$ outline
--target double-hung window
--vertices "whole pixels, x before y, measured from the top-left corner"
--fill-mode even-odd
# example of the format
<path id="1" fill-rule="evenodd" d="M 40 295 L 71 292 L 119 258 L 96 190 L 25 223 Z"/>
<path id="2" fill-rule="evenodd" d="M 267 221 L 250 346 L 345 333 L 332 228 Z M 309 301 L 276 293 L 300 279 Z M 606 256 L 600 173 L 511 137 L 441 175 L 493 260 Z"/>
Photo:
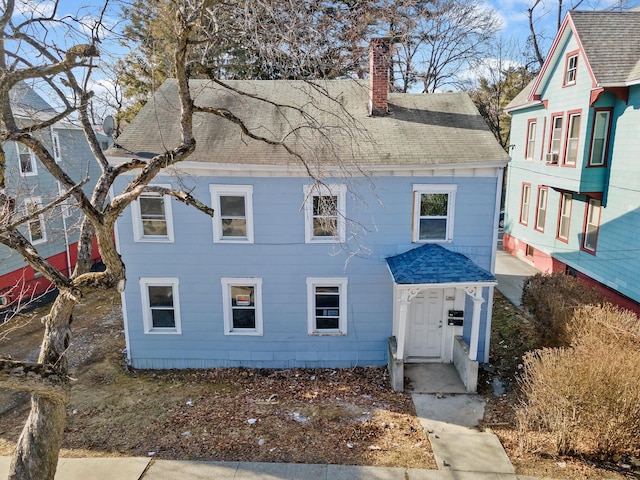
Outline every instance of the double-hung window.
<path id="1" fill-rule="evenodd" d="M 347 335 L 347 278 L 307 278 L 307 285 L 308 307 L 308 331 L 309 335 Z"/>
<path id="2" fill-rule="evenodd" d="M 563 118 L 560 114 L 552 117 L 551 124 L 551 136 L 549 146 L 549 151 L 546 158 L 546 162 L 552 164 L 557 164 L 559 156 L 561 146 L 562 136 L 563 122 Z"/>
<path id="3" fill-rule="evenodd" d="M 570 113 L 567 132 L 566 151 L 564 164 L 572 166 L 576 165 L 578 154 L 578 149 L 580 126 L 580 121 L 581 117 L 580 113 Z"/>
<path id="4" fill-rule="evenodd" d="M 17 147 L 19 162 L 20 172 L 22 176 L 30 176 L 37 175 L 37 169 L 34 152 L 30 148 L 25 145 L 21 143 L 16 143 Z"/>
<path id="5" fill-rule="evenodd" d="M 61 153 L 59 135 L 57 131 L 52 129 L 51 133 L 52 147 L 52 154 L 54 158 L 54 159 L 58 164 L 61 160 Z"/>
<path id="6" fill-rule="evenodd" d="M 326 243 L 345 242 L 346 236 L 346 185 L 304 185 L 305 239 L 305 243 Z"/>
<path id="7" fill-rule="evenodd" d="M 600 200 L 590 198 L 588 201 L 583 237 L 583 249 L 594 254 L 596 250 L 601 210 L 601 204 Z"/>
<path id="8" fill-rule="evenodd" d="M 262 335 L 263 331 L 261 291 L 262 289 L 262 279 L 258 278 L 221 278 L 222 288 L 223 313 L 224 321 L 224 331 L 225 335 Z"/>
<path id="9" fill-rule="evenodd" d="M 596 110 L 594 114 L 591 148 L 589 163 L 590 166 L 604 166 L 606 163 L 611 113 L 611 110 Z"/>
<path id="10" fill-rule="evenodd" d="M 30 242 L 35 245 L 36 244 L 43 243 L 47 240 L 44 217 L 42 213 L 35 215 L 35 214 L 42 206 L 40 197 L 33 197 L 25 200 L 25 214 L 30 217 L 27 222 Z"/>
<path id="11" fill-rule="evenodd" d="M 181 334 L 181 328 L 178 286 L 179 282 L 177 278 L 140 278 L 140 285 L 142 300 L 144 332 L 148 334 Z"/>
<path id="12" fill-rule="evenodd" d="M 572 193 L 562 193 L 560 200 L 559 216 L 557 237 L 562 240 L 568 241 L 569 236 L 571 216 L 572 202 Z"/>
<path id="13" fill-rule="evenodd" d="M 540 187 L 538 191 L 538 197 L 535 228 L 537 230 L 543 232 L 545 228 L 546 219 L 547 205 L 548 189 L 545 187 Z"/>
<path id="14" fill-rule="evenodd" d="M 143 192 L 136 201 L 132 203 L 133 226 L 134 232 L 134 240 L 138 242 L 174 242 L 174 237 L 172 220 L 171 197 L 154 192 Z M 157 185 L 166 188 L 170 188 L 170 185 Z"/>
<path id="15" fill-rule="evenodd" d="M 213 223 L 214 237 L 214 243 L 254 243 L 252 198 L 253 190 L 253 185 L 211 185 L 210 189 L 214 211 Z"/>
<path id="16" fill-rule="evenodd" d="M 449 242 L 453 241 L 455 206 L 455 200 L 457 189 L 457 185 L 413 185 L 414 200 L 413 209 L 413 229 L 412 242 Z"/>
<path id="17" fill-rule="evenodd" d="M 578 57 L 578 53 L 568 54 L 566 61 L 564 83 L 565 86 L 575 84 L 577 75 Z"/>
<path id="18" fill-rule="evenodd" d="M 528 225 L 529 217 L 529 212 L 531 192 L 531 184 L 523 184 L 522 187 L 521 197 L 520 214 L 520 220 L 519 218 L 520 223 L 524 225 Z"/>
<path id="19" fill-rule="evenodd" d="M 535 120 L 529 120 L 528 124 L 528 128 L 526 145 L 525 160 L 533 160 L 535 154 L 536 134 L 536 126 L 537 124 Z"/>

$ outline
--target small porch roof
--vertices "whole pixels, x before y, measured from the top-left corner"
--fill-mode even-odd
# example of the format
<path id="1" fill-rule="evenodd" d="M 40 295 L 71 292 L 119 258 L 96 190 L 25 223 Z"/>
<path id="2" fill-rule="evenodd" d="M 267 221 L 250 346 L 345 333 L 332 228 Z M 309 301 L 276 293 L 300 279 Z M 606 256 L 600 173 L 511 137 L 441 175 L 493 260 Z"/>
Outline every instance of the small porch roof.
<path id="1" fill-rule="evenodd" d="M 459 283 L 468 284 L 484 282 L 489 283 L 495 283 L 496 279 L 493 274 L 477 265 L 463 254 L 453 252 L 437 244 L 426 244 L 401 254 L 386 258 L 390 271 L 396 284 L 455 284 Z"/>

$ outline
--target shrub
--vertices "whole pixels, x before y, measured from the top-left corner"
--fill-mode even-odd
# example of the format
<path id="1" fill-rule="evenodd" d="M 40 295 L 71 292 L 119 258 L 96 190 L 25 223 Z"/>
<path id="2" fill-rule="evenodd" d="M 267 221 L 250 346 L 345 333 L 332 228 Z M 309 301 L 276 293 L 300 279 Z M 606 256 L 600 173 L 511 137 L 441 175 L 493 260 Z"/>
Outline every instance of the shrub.
<path id="1" fill-rule="evenodd" d="M 566 328 L 572 346 L 565 348 L 549 348 L 527 353 L 524 359 L 524 374 L 520 381 L 522 400 L 516 411 L 522 447 L 528 450 L 550 448 L 553 454 L 577 454 L 613 458 L 640 451 L 640 340 L 640 323 L 634 314 L 608 304 L 600 307 L 590 306 L 578 309 Z M 538 431 L 541 435 L 531 435 L 530 431 Z"/>
<path id="2" fill-rule="evenodd" d="M 600 304 L 604 303 L 604 298 L 598 291 L 576 278 L 561 273 L 547 274 L 540 273 L 525 280 L 522 297 L 522 304 L 526 311 L 532 316 L 531 320 L 535 336 L 537 348 L 568 346 L 570 342 L 566 330 L 566 326 L 576 308 L 591 304 Z"/>

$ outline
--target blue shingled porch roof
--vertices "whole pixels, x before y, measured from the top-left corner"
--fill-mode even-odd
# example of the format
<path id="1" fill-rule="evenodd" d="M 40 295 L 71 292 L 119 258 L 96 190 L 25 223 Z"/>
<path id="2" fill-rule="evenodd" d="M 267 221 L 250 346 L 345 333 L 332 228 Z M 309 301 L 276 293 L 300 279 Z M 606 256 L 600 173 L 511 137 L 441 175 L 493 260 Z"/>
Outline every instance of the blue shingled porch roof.
<path id="1" fill-rule="evenodd" d="M 488 271 L 480 267 L 463 254 L 453 252 L 437 244 L 426 244 L 403 253 L 386 259 L 395 283 L 400 284 L 426 284 L 486 282 L 495 281 L 495 276 Z"/>

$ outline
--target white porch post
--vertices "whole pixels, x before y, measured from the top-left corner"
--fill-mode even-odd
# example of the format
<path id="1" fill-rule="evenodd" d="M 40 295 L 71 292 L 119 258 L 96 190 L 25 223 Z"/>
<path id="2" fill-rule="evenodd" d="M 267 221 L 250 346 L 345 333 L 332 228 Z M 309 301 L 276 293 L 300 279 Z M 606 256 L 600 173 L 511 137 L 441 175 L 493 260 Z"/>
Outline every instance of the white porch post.
<path id="1" fill-rule="evenodd" d="M 473 287 L 467 287 L 466 292 L 472 297 L 473 301 L 472 323 L 469 350 L 469 360 L 476 361 L 478 352 L 479 342 L 480 321 L 481 311 L 481 306 L 484 301 L 482 294 L 482 287 L 477 286 Z"/>
<path id="2" fill-rule="evenodd" d="M 406 334 L 408 313 L 408 310 L 410 302 L 410 293 L 408 289 L 402 289 L 401 292 L 399 301 L 398 320 L 397 345 L 397 356 L 398 360 L 404 360 L 404 354 Z"/>

